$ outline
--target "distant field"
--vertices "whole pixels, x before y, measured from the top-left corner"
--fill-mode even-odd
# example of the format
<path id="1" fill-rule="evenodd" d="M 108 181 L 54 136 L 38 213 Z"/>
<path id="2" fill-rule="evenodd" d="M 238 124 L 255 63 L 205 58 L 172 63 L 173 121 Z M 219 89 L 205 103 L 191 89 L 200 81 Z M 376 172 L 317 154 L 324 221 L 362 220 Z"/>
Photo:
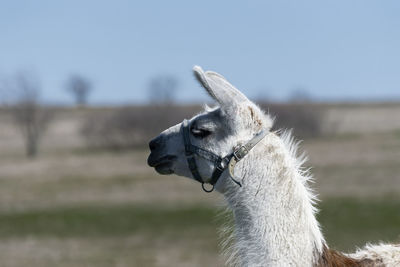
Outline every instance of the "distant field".
<path id="1" fill-rule="evenodd" d="M 218 266 L 222 261 L 218 254 L 218 224 L 215 218 L 218 212 L 215 207 L 195 205 L 183 208 L 129 205 L 74 206 L 76 207 L 0 213 L 0 258 L 8 264 L 3 266 L 23 266 L 28 263 L 38 266 L 74 266 L 135 266 L 206 266 Z M 384 200 L 363 201 L 351 199 L 328 199 L 321 204 L 322 211 L 319 217 L 324 232 L 332 247 L 351 251 L 357 246 L 362 246 L 365 242 L 400 241 L 399 229 L 400 221 L 400 201 Z"/>
<path id="2" fill-rule="evenodd" d="M 222 266 L 223 261 L 218 252 L 217 214 L 223 201 L 218 194 L 204 194 L 199 185 L 181 177 L 158 175 L 145 165 L 148 152 L 145 148 L 116 152 L 88 149 L 79 133 L 79 127 L 87 114 L 96 110 L 67 110 L 60 112 L 44 140 L 38 158 L 32 160 L 24 158 L 22 142 L 8 117 L 0 113 L 0 254 L 1 266 L 195 266 Z M 313 187 L 317 190 L 322 201 L 319 206 L 321 212 L 318 217 L 326 237 L 332 247 L 349 251 L 369 241 L 385 241 L 400 242 L 400 105 L 348 105 L 328 105 L 327 127 L 336 127 L 328 135 L 304 141 L 301 148 L 307 151 L 316 181 Z"/>

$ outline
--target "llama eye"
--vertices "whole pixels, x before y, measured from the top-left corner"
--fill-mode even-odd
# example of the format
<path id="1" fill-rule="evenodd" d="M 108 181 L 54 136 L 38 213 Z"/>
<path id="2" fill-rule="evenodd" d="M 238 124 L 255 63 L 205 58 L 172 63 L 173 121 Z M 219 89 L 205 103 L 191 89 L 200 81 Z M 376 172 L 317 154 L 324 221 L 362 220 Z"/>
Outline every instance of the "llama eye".
<path id="1" fill-rule="evenodd" d="M 196 138 L 204 138 L 210 135 L 212 132 L 208 130 L 202 129 L 193 128 L 192 127 L 191 132 Z"/>

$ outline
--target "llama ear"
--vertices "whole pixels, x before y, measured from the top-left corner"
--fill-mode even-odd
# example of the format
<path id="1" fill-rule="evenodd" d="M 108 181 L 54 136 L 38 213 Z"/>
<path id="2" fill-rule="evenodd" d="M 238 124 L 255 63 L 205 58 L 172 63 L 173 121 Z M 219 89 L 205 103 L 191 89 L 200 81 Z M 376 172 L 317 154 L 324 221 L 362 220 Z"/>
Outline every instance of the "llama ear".
<path id="1" fill-rule="evenodd" d="M 222 108 L 230 108 L 249 101 L 241 92 L 232 85 L 221 75 L 215 72 L 209 71 L 204 72 L 200 66 L 194 66 L 193 71 L 196 78 L 206 90 L 210 96 L 214 99 L 220 104 Z"/>

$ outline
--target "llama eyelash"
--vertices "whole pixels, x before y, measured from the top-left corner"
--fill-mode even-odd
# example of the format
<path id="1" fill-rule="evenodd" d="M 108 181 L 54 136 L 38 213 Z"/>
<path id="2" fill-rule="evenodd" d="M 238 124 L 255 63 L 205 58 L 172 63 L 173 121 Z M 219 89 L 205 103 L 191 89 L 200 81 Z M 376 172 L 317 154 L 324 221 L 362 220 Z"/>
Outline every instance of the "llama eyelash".
<path id="1" fill-rule="evenodd" d="M 191 128 L 191 132 L 195 137 L 200 138 L 204 138 L 208 136 L 212 133 L 210 130 L 205 129 Z"/>

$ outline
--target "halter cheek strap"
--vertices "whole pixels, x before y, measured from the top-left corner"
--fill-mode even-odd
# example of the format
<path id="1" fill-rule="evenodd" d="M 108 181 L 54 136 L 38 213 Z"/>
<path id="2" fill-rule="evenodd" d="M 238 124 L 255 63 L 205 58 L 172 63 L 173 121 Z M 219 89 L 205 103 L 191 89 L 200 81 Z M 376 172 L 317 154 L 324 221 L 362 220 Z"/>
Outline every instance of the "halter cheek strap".
<path id="1" fill-rule="evenodd" d="M 182 128 L 183 138 L 185 149 L 185 154 L 188 164 L 188 166 L 194 179 L 195 179 L 202 184 L 202 189 L 206 192 L 212 192 L 214 189 L 214 187 L 221 175 L 228 167 L 231 180 L 241 187 L 241 183 L 234 178 L 234 168 L 237 163 L 248 154 L 250 150 L 266 136 L 268 132 L 267 130 L 263 130 L 257 134 L 248 142 L 231 153 L 224 157 L 220 157 L 212 152 L 193 145 L 191 144 L 190 137 L 190 130 L 189 123 L 186 119 L 182 123 Z M 199 173 L 195 158 L 196 155 L 201 157 L 214 163 L 214 169 L 211 177 L 208 182 L 203 179 Z M 211 189 L 207 190 L 203 184 L 208 183 L 212 185 Z"/>

